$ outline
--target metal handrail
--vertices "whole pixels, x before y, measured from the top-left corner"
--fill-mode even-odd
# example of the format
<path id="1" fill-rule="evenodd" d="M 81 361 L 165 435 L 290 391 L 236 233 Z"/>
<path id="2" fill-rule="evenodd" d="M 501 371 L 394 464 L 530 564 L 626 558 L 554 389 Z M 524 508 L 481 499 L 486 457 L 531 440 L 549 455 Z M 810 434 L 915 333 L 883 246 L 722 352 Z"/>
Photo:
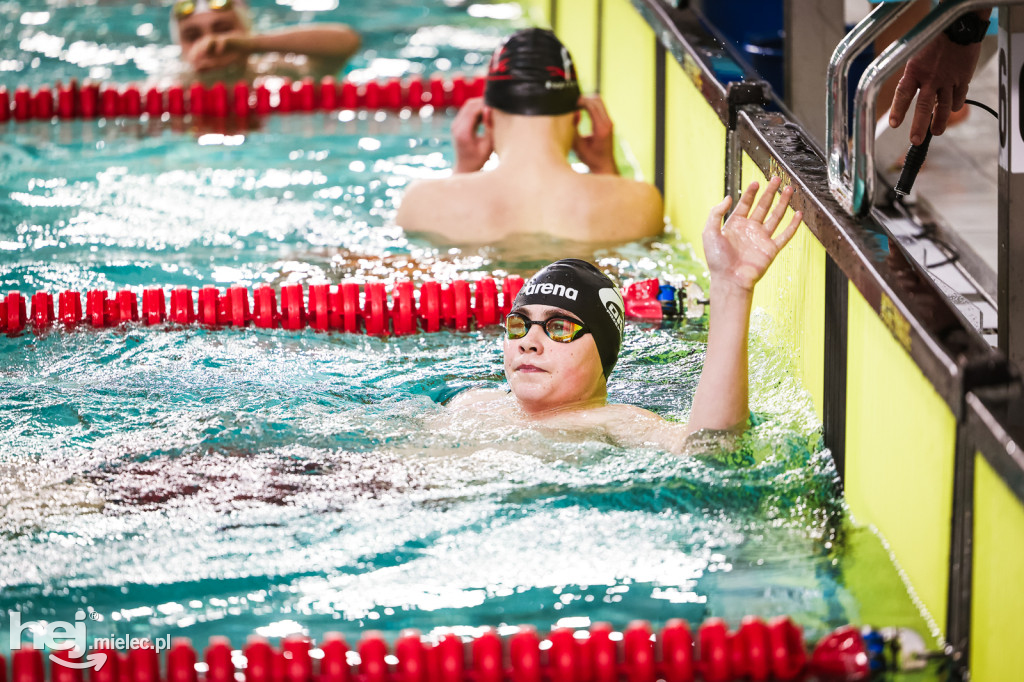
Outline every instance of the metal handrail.
<path id="1" fill-rule="evenodd" d="M 830 145 L 828 160 L 828 179 L 831 192 L 849 212 L 853 194 L 849 190 L 850 153 L 847 104 L 849 72 L 853 61 L 868 46 L 894 21 L 911 6 L 910 2 L 896 3 L 881 3 L 863 20 L 854 27 L 838 44 L 830 60 L 827 71 L 826 124 L 826 139 Z"/>

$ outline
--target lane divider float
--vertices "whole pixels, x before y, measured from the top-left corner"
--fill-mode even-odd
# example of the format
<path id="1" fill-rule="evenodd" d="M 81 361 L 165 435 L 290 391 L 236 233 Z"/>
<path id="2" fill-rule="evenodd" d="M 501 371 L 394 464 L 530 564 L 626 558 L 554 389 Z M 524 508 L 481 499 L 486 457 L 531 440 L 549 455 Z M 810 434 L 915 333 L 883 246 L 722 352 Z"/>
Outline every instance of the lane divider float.
<path id="1" fill-rule="evenodd" d="M 376 80 L 358 84 L 347 80 L 340 82 L 328 76 L 317 82 L 310 78 L 293 82 L 287 79 L 278 79 L 253 85 L 246 81 L 239 81 L 232 86 L 220 81 L 208 87 L 198 82 L 187 86 L 173 85 L 164 89 L 154 86 L 142 90 L 138 85 L 57 83 L 54 87 L 43 85 L 34 91 L 26 86 L 17 87 L 12 95 L 5 86 L 0 86 L 0 121 L 63 120 L 128 117 L 158 119 L 167 114 L 173 117 L 237 118 L 278 113 L 366 109 L 371 110 L 419 110 L 428 105 L 438 110 L 450 107 L 458 108 L 469 98 L 483 95 L 485 78 L 457 75 L 450 78 L 437 75 L 428 78 L 416 76 L 405 79 Z"/>
<path id="2" fill-rule="evenodd" d="M 137 292 L 126 289 L 112 294 L 104 290 L 86 291 L 84 306 L 80 291 L 62 291 L 56 298 L 49 292 L 35 292 L 28 301 L 20 292 L 11 292 L 0 298 L 0 331 L 14 336 L 29 328 L 40 332 L 53 327 L 77 327 L 108 328 L 131 323 L 145 325 L 201 325 L 209 327 L 255 327 L 268 329 L 340 331 L 378 336 L 398 336 L 451 329 L 462 332 L 501 324 L 525 280 L 516 274 L 503 278 L 500 290 L 495 277 L 484 277 L 472 283 L 458 278 L 445 286 L 435 281 L 425 281 L 417 287 L 412 281 L 399 281 L 389 290 L 384 282 L 325 284 L 282 286 L 278 292 L 269 286 L 259 286 L 251 292 L 244 286 L 230 287 L 223 291 L 215 287 L 172 289 L 148 288 L 141 291 L 141 311 Z M 653 321 L 681 316 L 694 317 L 696 308 L 702 316 L 705 302 L 694 293 L 693 285 L 678 289 L 654 279 L 631 283 L 623 290 L 627 317 Z"/>
<path id="3" fill-rule="evenodd" d="M 881 657 L 871 639 L 848 625 L 824 637 L 808 657 L 800 628 L 785 616 L 766 622 L 748 615 L 733 633 L 720 618 L 708 619 L 698 628 L 696 641 L 686 620 L 670 620 L 656 636 L 648 622 L 636 621 L 620 634 L 605 624 L 595 624 L 586 631 L 555 629 L 543 641 L 533 627 L 520 627 L 517 633 L 502 639 L 493 628 L 467 641 L 451 633 L 432 643 L 413 631 L 405 631 L 395 642 L 393 654 L 379 633 L 365 632 L 353 652 L 339 633 L 328 633 L 317 648 L 306 636 L 286 637 L 276 649 L 266 639 L 251 637 L 243 650 L 234 652 L 227 637 L 212 637 L 201 662 L 189 639 L 175 638 L 165 656 L 162 672 L 157 651 L 151 645 L 120 653 L 110 648 L 94 649 L 89 655 L 103 654 L 104 664 L 90 672 L 90 682 L 656 682 L 790 681 L 813 676 L 817 679 L 857 681 L 866 679 Z M 12 682 L 47 682 L 42 651 L 26 645 L 12 653 Z M 66 649 L 52 653 L 48 682 L 83 682 L 83 653 Z M 6 665 L 0 655 L 0 679 L 5 679 Z"/>

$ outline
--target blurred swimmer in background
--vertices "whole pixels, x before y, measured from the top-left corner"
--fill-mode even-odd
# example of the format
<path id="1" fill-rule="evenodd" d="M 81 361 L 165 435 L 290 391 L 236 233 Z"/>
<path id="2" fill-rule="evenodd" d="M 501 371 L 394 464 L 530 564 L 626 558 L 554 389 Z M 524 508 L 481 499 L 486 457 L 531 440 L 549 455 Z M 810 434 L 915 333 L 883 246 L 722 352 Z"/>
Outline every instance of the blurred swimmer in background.
<path id="1" fill-rule="evenodd" d="M 251 11 L 246 0 L 179 0 L 172 6 L 170 22 L 171 37 L 181 48 L 182 59 L 188 68 L 185 78 L 208 84 L 218 81 L 232 82 L 251 79 L 261 75 L 273 75 L 293 78 L 310 77 L 317 78 L 336 74 L 361 45 L 360 34 L 347 25 L 322 23 L 284 28 L 264 33 L 253 33 Z"/>
<path id="2" fill-rule="evenodd" d="M 574 65 L 567 49 L 551 31 L 533 28 L 515 32 L 495 51 L 489 66 L 484 97 L 467 100 L 451 125 L 456 160 L 451 177 L 417 181 L 406 190 L 395 223 L 408 231 L 434 234 L 447 242 L 487 244 L 526 234 L 541 235 L 580 242 L 627 242 L 659 234 L 665 229 L 661 195 L 653 185 L 620 176 L 614 159 L 613 124 L 599 96 L 581 96 Z M 585 135 L 578 130 L 581 109 L 586 111 L 592 122 L 592 133 Z M 569 152 L 573 150 L 590 173 L 578 173 L 569 162 Z M 493 152 L 499 163 L 491 170 L 481 170 Z"/>

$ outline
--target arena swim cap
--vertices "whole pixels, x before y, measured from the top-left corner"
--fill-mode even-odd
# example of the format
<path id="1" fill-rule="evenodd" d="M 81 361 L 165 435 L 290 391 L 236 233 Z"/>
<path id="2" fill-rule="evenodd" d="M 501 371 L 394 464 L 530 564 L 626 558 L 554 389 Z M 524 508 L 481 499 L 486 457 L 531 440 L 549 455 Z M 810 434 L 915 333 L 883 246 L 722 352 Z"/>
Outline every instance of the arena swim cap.
<path id="1" fill-rule="evenodd" d="M 512 310 L 523 306 L 537 304 L 561 308 L 577 316 L 590 330 L 598 349 L 605 378 L 609 377 L 616 363 L 621 346 L 624 322 L 624 306 L 622 296 L 613 281 L 590 263 L 579 259 L 563 259 L 544 267 L 525 284 L 513 302 Z"/>
<path id="2" fill-rule="evenodd" d="M 510 36 L 493 54 L 489 66 L 484 97 L 485 104 L 511 114 L 534 116 L 550 116 L 566 114 L 577 110 L 580 93 L 575 69 L 568 51 L 551 31 L 532 28 L 518 31 Z"/>

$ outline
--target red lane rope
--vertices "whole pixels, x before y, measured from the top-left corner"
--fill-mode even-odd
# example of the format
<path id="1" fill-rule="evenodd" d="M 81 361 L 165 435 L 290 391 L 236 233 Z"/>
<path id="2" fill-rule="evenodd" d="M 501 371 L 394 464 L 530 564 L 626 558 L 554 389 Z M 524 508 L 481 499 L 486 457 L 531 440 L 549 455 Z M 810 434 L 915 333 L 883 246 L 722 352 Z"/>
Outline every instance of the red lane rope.
<path id="1" fill-rule="evenodd" d="M 89 673 L 91 682 L 371 682 L 656 682 L 670 682 L 789 681 L 810 673 L 850 681 L 867 679 L 869 664 L 864 641 L 853 627 L 842 627 L 820 641 L 808 660 L 800 628 L 786 617 L 765 621 L 749 616 L 731 633 L 722 619 L 711 618 L 698 628 L 696 644 L 686 620 L 670 620 L 656 637 L 649 623 L 637 620 L 619 634 L 605 624 L 595 624 L 587 631 L 556 629 L 543 642 L 534 627 L 520 627 L 518 633 L 503 639 L 491 628 L 468 643 L 452 633 L 431 644 L 417 633 L 406 631 L 395 643 L 393 656 L 379 633 L 365 632 L 353 652 L 339 633 L 328 633 L 317 649 L 307 637 L 286 637 L 277 649 L 261 638 L 251 638 L 243 651 L 245 667 L 237 670 L 230 642 L 225 637 L 212 637 L 199 666 L 199 654 L 187 638 L 175 639 L 166 654 L 162 673 L 158 653 L 151 645 L 121 653 L 101 643 L 88 656 L 104 655 L 106 663 Z M 43 652 L 27 645 L 12 653 L 13 682 L 45 682 Z M 63 660 L 81 664 L 83 653 L 64 650 L 51 654 L 49 682 L 83 682 L 83 670 L 62 665 Z M 0 655 L 0 681 L 6 677 L 6 666 Z"/>
<path id="2" fill-rule="evenodd" d="M 138 118 L 145 114 L 151 119 L 165 115 L 213 118 L 242 118 L 273 113 L 328 111 L 344 109 L 399 110 L 406 108 L 419 110 L 428 105 L 436 109 L 461 106 L 468 98 L 483 95 L 485 78 L 457 76 L 448 79 L 436 75 L 427 79 L 420 77 L 374 81 L 358 84 L 327 77 L 318 82 L 308 78 L 295 82 L 284 80 L 276 90 L 264 83 L 254 86 L 243 80 L 231 86 L 219 81 L 208 88 L 196 82 L 187 88 L 177 84 L 164 89 L 150 87 L 143 92 L 137 85 L 98 84 L 42 86 L 33 91 L 25 85 L 16 88 L 12 96 L 6 87 L 0 85 L 0 121 L 61 120 L 126 117 Z"/>

